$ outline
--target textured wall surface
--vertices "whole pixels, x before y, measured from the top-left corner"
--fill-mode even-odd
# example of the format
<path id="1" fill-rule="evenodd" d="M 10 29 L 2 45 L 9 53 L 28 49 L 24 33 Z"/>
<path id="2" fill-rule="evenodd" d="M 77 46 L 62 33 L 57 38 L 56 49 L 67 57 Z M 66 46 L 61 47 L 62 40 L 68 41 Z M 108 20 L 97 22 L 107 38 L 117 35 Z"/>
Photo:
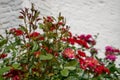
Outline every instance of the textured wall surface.
<path id="1" fill-rule="evenodd" d="M 13 1 L 9 0 L 0 0 L 0 33 L 3 33 L 4 31 L 4 29 L 11 27 L 15 27 L 21 22 L 17 19 L 18 17 L 18 16 L 20 8 L 22 8 L 22 1 L 20 0 L 11 0 Z"/>
<path id="2" fill-rule="evenodd" d="M 67 22 L 67 23 L 71 28 L 72 32 L 75 34 L 80 34 L 84 33 L 89 34 L 95 34 L 100 33 L 100 34 L 97 41 L 98 41 L 97 46 L 98 49 L 104 49 L 104 46 L 109 45 L 113 45 L 120 48 L 120 42 L 119 44 L 120 39 L 119 34 L 120 36 L 120 5 L 119 7 L 120 0 L 11 0 L 0 0 L 0 32 L 3 31 L 4 28 L 18 25 L 18 21 L 19 22 L 17 19 L 19 11 L 20 8 L 25 7 L 30 7 L 31 2 L 33 2 L 37 8 L 41 11 L 41 15 L 45 15 L 43 16 L 50 15 L 57 16 L 60 11 L 64 17 L 65 15 Z"/>

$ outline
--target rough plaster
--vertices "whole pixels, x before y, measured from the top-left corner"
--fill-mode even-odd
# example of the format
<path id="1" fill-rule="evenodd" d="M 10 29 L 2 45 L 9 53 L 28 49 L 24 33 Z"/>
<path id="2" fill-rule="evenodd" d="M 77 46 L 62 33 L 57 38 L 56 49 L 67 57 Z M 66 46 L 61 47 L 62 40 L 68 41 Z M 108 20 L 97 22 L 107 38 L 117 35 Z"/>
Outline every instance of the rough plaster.
<path id="1" fill-rule="evenodd" d="M 97 45 L 96 47 L 101 50 L 103 50 L 106 45 L 112 45 L 120 48 L 120 42 L 119 44 L 120 39 L 119 34 L 120 36 L 120 5 L 119 7 L 120 0 L 11 0 L 0 0 L 0 33 L 3 33 L 4 29 L 8 28 L 9 27 L 15 27 L 21 22 L 16 18 L 18 17 L 20 8 L 26 7 L 30 7 L 31 2 L 33 2 L 35 5 L 40 11 L 42 16 L 50 15 L 57 16 L 60 11 L 64 17 L 65 15 L 66 21 L 67 19 L 67 24 L 71 27 L 71 31 L 75 34 L 92 34 L 94 35 L 98 33 L 100 34 L 97 40 Z M 102 53 L 102 52 L 103 51 L 99 52 Z"/>

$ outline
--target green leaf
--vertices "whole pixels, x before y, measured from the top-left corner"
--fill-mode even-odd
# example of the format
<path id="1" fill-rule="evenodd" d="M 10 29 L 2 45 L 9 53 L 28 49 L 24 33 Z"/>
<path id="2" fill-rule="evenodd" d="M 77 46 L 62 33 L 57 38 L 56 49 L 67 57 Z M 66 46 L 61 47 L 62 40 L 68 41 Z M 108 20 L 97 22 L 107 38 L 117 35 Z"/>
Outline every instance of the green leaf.
<path id="1" fill-rule="evenodd" d="M 80 79 L 76 76 L 70 76 L 66 79 L 64 80 L 78 80 Z"/>
<path id="2" fill-rule="evenodd" d="M 5 72 L 9 71 L 10 69 L 10 67 L 3 67 L 5 68 L 1 68 L 0 71 L 0 75 L 1 75 Z"/>
<path id="3" fill-rule="evenodd" d="M 7 39 L 4 39 L 0 41 L 0 47 L 7 43 Z"/>
<path id="4" fill-rule="evenodd" d="M 39 16 L 40 12 L 38 11 L 36 11 L 35 15 L 34 13 L 34 18 L 37 18 Z"/>
<path id="5" fill-rule="evenodd" d="M 0 74 L 0 80 L 4 80 L 2 76 Z"/>
<path id="6" fill-rule="evenodd" d="M 39 47 L 37 43 L 37 42 L 34 41 L 33 44 L 32 52 L 33 50 L 33 52 L 37 50 Z"/>
<path id="7" fill-rule="evenodd" d="M 117 70 L 116 67 L 114 63 L 110 63 L 108 66 L 108 67 L 110 71 L 111 72 L 115 72 Z"/>
<path id="8" fill-rule="evenodd" d="M 64 69 L 74 70 L 77 68 L 73 66 L 67 66 L 63 68 L 66 68 Z"/>
<path id="9" fill-rule="evenodd" d="M 41 22 L 39 25 L 40 30 L 41 29 L 45 28 L 44 27 L 44 26 Z"/>
<path id="10" fill-rule="evenodd" d="M 52 54 L 48 54 L 44 55 L 41 54 L 40 56 L 40 60 L 50 60 L 54 57 L 53 56 Z"/>
<path id="11" fill-rule="evenodd" d="M 0 33 L 0 39 L 3 38 L 4 38 Z"/>
<path id="12" fill-rule="evenodd" d="M 21 65 L 19 64 L 13 64 L 12 67 L 14 67 L 15 69 L 19 69 L 17 68 Z"/>
<path id="13" fill-rule="evenodd" d="M 20 26 L 20 30 L 22 30 L 22 31 L 27 33 L 28 32 L 27 28 L 23 27 L 25 26 L 19 25 Z"/>
<path id="14" fill-rule="evenodd" d="M 64 65 L 64 69 L 73 70 L 75 70 L 78 63 L 75 59 L 74 61 L 71 61 L 67 63 Z"/>
<path id="15" fill-rule="evenodd" d="M 120 75 L 120 68 L 117 68 L 117 71 Z"/>
<path id="16" fill-rule="evenodd" d="M 67 77 L 69 74 L 69 70 L 67 69 L 62 69 L 64 70 L 60 71 L 61 75 Z"/>
<path id="17" fill-rule="evenodd" d="M 16 36 L 14 44 L 16 45 L 20 45 L 21 44 L 21 40 L 18 36 L 17 38 Z"/>

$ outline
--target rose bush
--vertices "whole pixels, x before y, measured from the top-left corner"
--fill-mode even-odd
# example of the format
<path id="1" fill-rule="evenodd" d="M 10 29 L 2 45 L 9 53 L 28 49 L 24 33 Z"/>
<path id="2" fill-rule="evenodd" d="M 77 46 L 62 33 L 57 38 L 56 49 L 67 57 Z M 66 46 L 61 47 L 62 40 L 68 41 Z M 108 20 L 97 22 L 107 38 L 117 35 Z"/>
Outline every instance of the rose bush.
<path id="1" fill-rule="evenodd" d="M 40 12 L 34 8 L 33 4 L 31 8 L 31 9 L 26 8 L 21 10 L 20 13 L 19 19 L 23 20 L 25 24 L 20 24 L 18 28 L 14 28 L 6 30 L 6 36 L 4 36 L 0 35 L 0 80 L 119 80 L 120 78 L 120 68 L 115 66 L 115 62 L 117 58 L 118 55 L 120 55 L 120 49 L 115 48 L 111 46 L 106 46 L 105 49 L 105 58 L 100 58 L 96 55 L 100 52 L 95 48 L 97 35 L 93 36 L 91 34 L 73 35 L 71 31 L 70 32 L 70 27 L 66 25 L 66 22 L 64 17 L 59 14 L 58 18 L 57 19 L 52 16 L 49 16 L 41 18 L 39 16 Z M 89 55 L 85 54 L 87 53 L 91 54 Z"/>

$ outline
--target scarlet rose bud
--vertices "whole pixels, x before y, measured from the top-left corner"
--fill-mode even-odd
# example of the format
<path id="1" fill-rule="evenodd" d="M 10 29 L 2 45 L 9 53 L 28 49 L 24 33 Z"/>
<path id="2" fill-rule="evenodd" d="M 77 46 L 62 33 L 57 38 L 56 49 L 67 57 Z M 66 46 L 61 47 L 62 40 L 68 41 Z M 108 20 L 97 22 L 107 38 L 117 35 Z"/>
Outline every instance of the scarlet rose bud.
<path id="1" fill-rule="evenodd" d="M 10 33 L 14 33 L 16 30 L 16 28 L 12 28 L 11 30 L 10 28 Z"/>
<path id="2" fill-rule="evenodd" d="M 93 55 L 98 53 L 97 49 L 96 48 L 92 48 L 90 51 L 91 54 Z"/>
<path id="3" fill-rule="evenodd" d="M 41 34 L 37 32 L 34 32 L 30 34 L 30 37 L 32 37 L 36 38 Z"/>
<path id="4" fill-rule="evenodd" d="M 35 51 L 37 52 L 34 52 L 35 57 L 38 58 L 40 54 L 40 51 Z"/>
<path id="5" fill-rule="evenodd" d="M 41 37 L 38 39 L 43 40 L 44 40 L 44 37 Z"/>
<path id="6" fill-rule="evenodd" d="M 29 46 L 30 48 L 30 44 L 28 42 L 25 46 L 28 48 Z"/>
<path id="7" fill-rule="evenodd" d="M 1 54 L 0 55 L 0 59 L 5 59 L 3 58 L 7 57 L 7 54 L 3 54 L 5 53 Z"/>
<path id="8" fill-rule="evenodd" d="M 70 37 L 72 37 L 72 33 L 70 32 L 68 32 Z"/>
<path id="9" fill-rule="evenodd" d="M 51 16 L 47 16 L 47 22 L 53 22 L 53 18 Z"/>
<path id="10" fill-rule="evenodd" d="M 51 27 L 50 30 L 51 31 L 55 30 L 55 27 Z"/>
<path id="11" fill-rule="evenodd" d="M 19 16 L 19 19 L 23 19 L 24 17 L 23 16 Z"/>
<path id="12" fill-rule="evenodd" d="M 23 31 L 18 29 L 18 30 L 15 31 L 15 35 L 18 36 L 22 35 L 23 33 Z"/>
<path id="13" fill-rule="evenodd" d="M 55 57 L 58 57 L 59 55 L 56 51 L 54 54 Z"/>
<path id="14" fill-rule="evenodd" d="M 42 20 L 41 19 L 41 18 L 37 18 L 36 21 Z"/>
<path id="15" fill-rule="evenodd" d="M 93 39 L 90 43 L 93 45 L 96 45 L 96 41 L 94 40 Z"/>
<path id="16" fill-rule="evenodd" d="M 58 25 L 63 25 L 65 23 L 61 22 L 58 22 Z"/>
<path id="17" fill-rule="evenodd" d="M 10 33 L 11 33 L 17 36 L 23 35 L 24 32 L 22 30 L 14 28 L 12 28 L 11 30 L 10 28 Z"/>

